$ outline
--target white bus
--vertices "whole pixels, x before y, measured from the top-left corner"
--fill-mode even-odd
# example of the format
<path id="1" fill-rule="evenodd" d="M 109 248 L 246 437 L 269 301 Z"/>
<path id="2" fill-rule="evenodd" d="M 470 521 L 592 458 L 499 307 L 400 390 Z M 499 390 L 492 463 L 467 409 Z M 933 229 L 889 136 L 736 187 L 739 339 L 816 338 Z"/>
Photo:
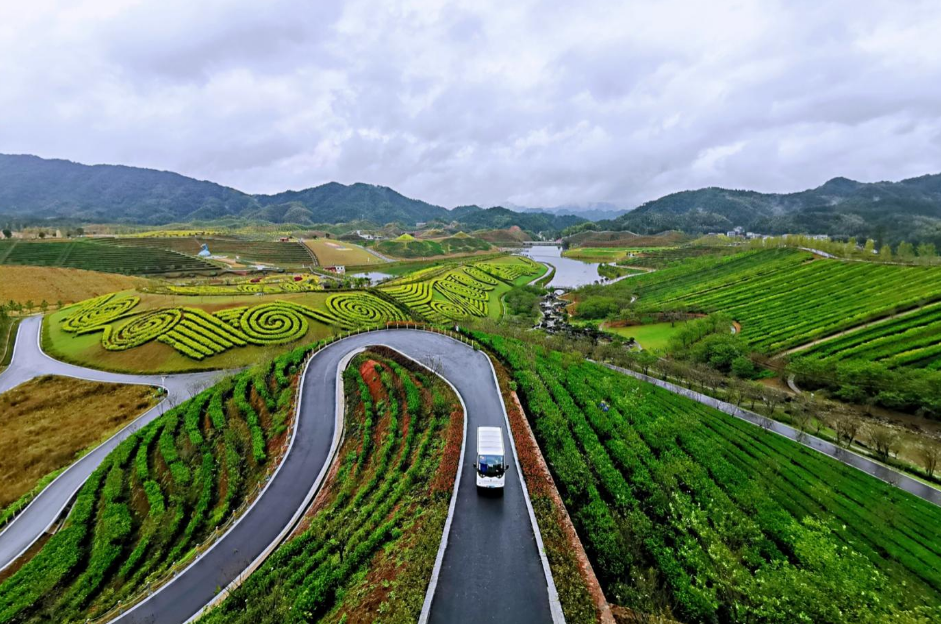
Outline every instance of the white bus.
<path id="1" fill-rule="evenodd" d="M 477 436 L 476 484 L 478 489 L 488 489 L 503 488 L 505 483 L 506 463 L 502 431 L 500 427 L 477 427 Z"/>

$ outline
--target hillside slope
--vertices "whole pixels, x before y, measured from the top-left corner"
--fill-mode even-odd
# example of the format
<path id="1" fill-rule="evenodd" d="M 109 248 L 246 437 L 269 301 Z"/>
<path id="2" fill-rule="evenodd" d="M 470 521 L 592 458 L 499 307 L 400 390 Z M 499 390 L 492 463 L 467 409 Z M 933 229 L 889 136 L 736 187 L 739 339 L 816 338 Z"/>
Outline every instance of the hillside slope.
<path id="1" fill-rule="evenodd" d="M 736 226 L 763 233 L 776 234 L 791 232 L 821 233 L 835 235 L 882 238 L 892 243 L 902 240 L 941 242 L 941 173 L 894 182 L 863 183 L 843 178 L 835 178 L 816 188 L 794 193 L 780 194 L 718 188 L 714 187 L 671 194 L 644 204 L 633 211 L 605 224 L 613 229 L 647 233 L 676 229 L 694 233 L 729 230 Z"/>

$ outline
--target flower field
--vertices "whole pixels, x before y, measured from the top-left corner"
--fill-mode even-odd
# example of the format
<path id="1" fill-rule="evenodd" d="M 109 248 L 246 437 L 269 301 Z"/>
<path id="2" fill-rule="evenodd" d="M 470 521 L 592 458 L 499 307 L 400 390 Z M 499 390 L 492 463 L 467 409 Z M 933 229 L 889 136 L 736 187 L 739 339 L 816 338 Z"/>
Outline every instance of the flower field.
<path id="1" fill-rule="evenodd" d="M 163 415 L 129 437 L 114 450 L 81 488 L 66 522 L 28 563 L 0 584 L 0 622 L 86 621 L 129 599 L 145 587 L 166 576 L 173 562 L 184 564 L 195 555 L 194 549 L 236 513 L 240 506 L 254 495 L 284 438 L 288 419 L 292 417 L 293 381 L 306 349 L 289 352 L 271 363 L 222 382 Z"/>
<path id="2" fill-rule="evenodd" d="M 931 622 L 941 614 L 941 509 L 783 438 L 686 399 L 570 355 L 502 337 L 475 334 L 510 367 L 543 452 L 609 601 L 635 610 L 689 622 Z"/>
<path id="3" fill-rule="evenodd" d="M 202 619 L 207 622 L 284 622 L 289 621 L 354 622 L 375 621 L 375 605 L 382 604 L 381 621 L 406 622 L 418 619 L 444 525 L 460 452 L 463 422 L 457 398 L 446 384 L 388 351 L 378 350 L 358 355 L 344 373 L 346 404 L 344 440 L 338 454 L 339 467 L 327 482 L 298 531 L 217 608 Z"/>
<path id="4" fill-rule="evenodd" d="M 199 361 L 239 348 L 283 345 L 304 339 L 313 325 L 342 331 L 363 327 L 380 326 L 391 322 L 413 320 L 445 324 L 474 317 L 496 316 L 501 313 L 500 298 L 515 280 L 525 279 L 543 269 L 526 258 L 511 258 L 504 262 L 479 263 L 472 266 L 457 265 L 426 280 L 366 290 L 323 293 L 317 305 L 268 298 L 252 305 L 238 305 L 210 312 L 196 306 L 153 307 L 144 311 L 140 295 L 110 294 L 84 301 L 65 309 L 57 318 L 65 337 L 100 333 L 100 346 L 107 352 L 123 352 L 152 343 L 165 343 L 187 358 Z M 202 286 L 179 292 L 198 302 L 212 302 L 216 296 L 231 294 L 210 289 L 231 287 Z M 278 288 L 315 282 L 278 281 Z"/>

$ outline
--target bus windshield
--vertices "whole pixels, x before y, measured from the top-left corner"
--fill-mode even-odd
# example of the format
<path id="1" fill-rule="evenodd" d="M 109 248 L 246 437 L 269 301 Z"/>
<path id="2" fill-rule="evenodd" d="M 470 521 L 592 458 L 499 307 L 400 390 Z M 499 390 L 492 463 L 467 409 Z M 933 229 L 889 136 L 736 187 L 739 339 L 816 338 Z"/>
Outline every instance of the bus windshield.
<path id="1" fill-rule="evenodd" d="M 478 470 L 481 475 L 489 477 L 498 477 L 503 475 L 505 468 L 503 461 L 504 457 L 501 455 L 478 455 Z"/>

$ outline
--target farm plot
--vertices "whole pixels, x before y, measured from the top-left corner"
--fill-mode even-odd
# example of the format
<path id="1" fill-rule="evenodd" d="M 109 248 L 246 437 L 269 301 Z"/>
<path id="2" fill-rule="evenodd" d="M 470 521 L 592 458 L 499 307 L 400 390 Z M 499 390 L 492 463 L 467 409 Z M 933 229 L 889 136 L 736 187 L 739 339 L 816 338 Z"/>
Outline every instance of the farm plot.
<path id="1" fill-rule="evenodd" d="M 443 528 L 460 454 L 463 418 L 457 398 L 446 384 L 386 350 L 375 350 L 356 356 L 343 375 L 346 403 L 343 443 L 339 451 L 339 465 L 314 502 L 300 529 L 230 596 L 203 619 L 210 623 L 312 621 L 335 623 L 376 621 L 376 605 L 381 605 L 381 622 L 417 622 Z"/>
<path id="2" fill-rule="evenodd" d="M 797 444 L 692 401 L 577 358 L 505 338 L 476 333 L 475 337 L 496 352 L 510 367 L 553 475 L 609 600 L 636 610 L 689 622 L 837 622 L 932 621 L 941 605 L 941 509 Z"/>
<path id="3" fill-rule="evenodd" d="M 234 516 L 263 480 L 268 464 L 277 462 L 292 411 L 292 383 L 306 350 L 295 350 L 268 364 L 229 379 L 162 415 L 120 444 L 82 486 L 64 526 L 20 569 L 0 584 L 0 622 L 86 621 L 89 617 L 98 617 L 188 563 L 195 556 L 195 547 L 210 538 L 218 527 Z"/>
<path id="4" fill-rule="evenodd" d="M 822 342 L 798 354 L 813 358 L 838 360 L 855 359 L 878 362 L 890 368 L 908 367 L 941 370 L 941 304 L 936 303 L 922 307 L 916 310 Z"/>
<path id="5" fill-rule="evenodd" d="M 320 266 L 334 266 L 338 265 L 345 266 L 375 264 L 381 264 L 386 262 L 359 245 L 334 239 L 319 239 L 304 240 L 304 243 L 316 257 Z"/>
<path id="6" fill-rule="evenodd" d="M 300 243 L 291 241 L 284 242 L 248 240 L 233 238 L 197 236 L 185 237 L 181 236 L 160 238 L 154 237 L 136 237 L 100 239 L 100 243 L 116 246 L 149 249 L 168 250 L 194 257 L 202 249 L 202 244 L 206 244 L 213 255 L 222 255 L 234 260 L 237 256 L 241 262 L 258 262 L 280 266 L 302 266 L 311 264 L 311 257 Z"/>
<path id="7" fill-rule="evenodd" d="M 154 275 L 166 273 L 203 273 L 217 271 L 217 267 L 196 258 L 158 248 L 135 248 L 89 241 L 38 242 L 0 241 L 0 264 L 45 266 L 73 268 L 112 273 L 135 275 Z"/>

